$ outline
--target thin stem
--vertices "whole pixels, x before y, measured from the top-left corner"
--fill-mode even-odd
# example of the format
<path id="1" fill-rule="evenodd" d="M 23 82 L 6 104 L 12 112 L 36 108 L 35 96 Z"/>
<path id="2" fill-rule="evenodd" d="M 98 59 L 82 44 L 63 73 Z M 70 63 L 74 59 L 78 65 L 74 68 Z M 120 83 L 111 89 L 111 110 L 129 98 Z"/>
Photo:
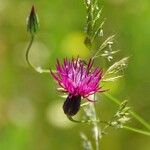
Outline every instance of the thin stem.
<path id="1" fill-rule="evenodd" d="M 130 110 L 129 111 L 132 116 L 133 117 L 145 127 L 150 130 L 150 126 L 149 123 L 148 123 L 136 113 L 134 111 Z M 103 94 L 115 103 L 119 105 L 120 105 L 120 101 L 116 99 L 116 98 L 111 95 L 107 93 Z"/>
<path id="2" fill-rule="evenodd" d="M 129 130 L 137 133 L 145 135 L 150 136 L 150 132 L 141 130 L 142 129 L 139 129 L 128 126 L 123 125 L 121 128 Z M 109 127 L 113 127 L 109 122 L 105 121 L 100 121 L 100 123 L 106 124 L 106 125 L 103 130 L 104 130 Z"/>
<path id="3" fill-rule="evenodd" d="M 93 137 L 95 142 L 95 146 L 96 150 L 100 150 L 99 140 L 100 140 L 101 135 L 101 131 L 99 127 L 98 128 L 98 123 L 100 122 L 97 118 L 96 114 L 95 105 L 94 103 L 89 103 L 89 104 L 85 106 L 88 106 L 84 108 L 83 106 L 83 108 L 85 112 L 85 114 L 88 119 L 87 122 L 85 119 L 84 123 L 91 123 L 92 127 Z M 95 100 L 95 96 L 94 94 L 94 98 L 93 102 Z"/>
<path id="4" fill-rule="evenodd" d="M 72 117 L 72 116 L 67 116 L 68 119 L 73 122 L 78 123 L 88 123 L 99 122 L 99 120 L 90 120 L 92 119 L 86 120 L 77 120 Z"/>
<path id="5" fill-rule="evenodd" d="M 93 121 L 91 120 L 76 120 L 71 116 L 67 116 L 68 119 L 73 122 L 78 123 L 91 123 Z"/>
<path id="6" fill-rule="evenodd" d="M 31 68 L 36 71 L 36 70 L 32 64 L 30 63 L 29 58 L 29 53 L 34 40 L 34 35 L 31 35 L 31 37 L 30 41 L 26 50 L 26 61 Z"/>
<path id="7" fill-rule="evenodd" d="M 123 126 L 123 128 L 131 131 L 145 135 L 150 136 L 150 132 L 142 131 L 144 130 L 137 129 L 127 126 Z"/>
<path id="8" fill-rule="evenodd" d="M 32 33 L 31 38 L 26 50 L 26 61 L 30 68 L 35 71 L 39 73 L 50 73 L 50 70 L 46 69 L 43 69 L 40 67 L 35 68 L 31 63 L 29 59 L 29 53 L 32 45 L 34 41 L 35 35 L 33 34 Z"/>
<path id="9" fill-rule="evenodd" d="M 132 116 L 142 124 L 148 129 L 150 130 L 150 124 L 148 123 L 135 112 L 130 110 L 131 111 L 129 111 Z"/>
<path id="10" fill-rule="evenodd" d="M 120 101 L 115 98 L 111 95 L 107 93 L 105 93 L 103 94 L 115 103 L 119 105 L 121 104 Z"/>
<path id="11" fill-rule="evenodd" d="M 100 128 L 99 130 L 98 125 L 96 121 L 95 121 L 91 123 L 94 125 L 93 126 L 94 136 L 95 140 L 96 150 L 99 150 L 99 138 L 101 137 L 99 137 L 101 133 L 100 132 Z M 93 111 L 93 116 L 92 116 L 94 120 L 97 120 L 96 112 L 94 103 L 91 103 L 91 104 Z M 94 101 L 95 99 L 95 93 L 94 95 Z"/>

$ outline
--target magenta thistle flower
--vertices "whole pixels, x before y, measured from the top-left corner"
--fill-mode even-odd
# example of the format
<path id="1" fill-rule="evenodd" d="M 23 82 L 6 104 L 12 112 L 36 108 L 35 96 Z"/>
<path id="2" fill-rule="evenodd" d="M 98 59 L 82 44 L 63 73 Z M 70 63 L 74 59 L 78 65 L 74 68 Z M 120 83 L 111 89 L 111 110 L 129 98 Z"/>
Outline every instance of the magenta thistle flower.
<path id="1" fill-rule="evenodd" d="M 69 93 L 68 94 L 68 96 L 63 106 L 64 113 L 69 116 L 72 116 L 76 114 L 80 108 L 81 98 L 85 98 L 89 101 L 95 102 L 91 100 L 90 101 L 89 96 L 92 95 L 97 92 L 102 92 L 100 87 L 99 84 L 102 78 L 102 70 L 98 68 L 94 69 L 92 68 L 93 64 L 93 60 L 91 58 L 89 61 L 87 65 L 80 59 L 79 58 L 75 59 L 73 58 L 70 60 L 66 59 L 64 59 L 64 63 L 62 64 L 57 60 L 56 68 L 56 72 L 51 71 L 51 73 L 55 80 L 57 81 L 61 88 L 63 88 L 63 92 Z"/>

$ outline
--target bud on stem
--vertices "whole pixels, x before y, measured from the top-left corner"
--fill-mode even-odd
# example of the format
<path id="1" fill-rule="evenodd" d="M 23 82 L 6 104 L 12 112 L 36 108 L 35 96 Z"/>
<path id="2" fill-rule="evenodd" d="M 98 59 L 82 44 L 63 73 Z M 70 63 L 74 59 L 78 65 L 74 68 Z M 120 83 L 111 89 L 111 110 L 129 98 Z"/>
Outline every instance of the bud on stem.
<path id="1" fill-rule="evenodd" d="M 31 35 L 37 34 L 35 33 L 38 31 L 39 27 L 39 22 L 38 17 L 36 13 L 34 5 L 33 5 L 31 9 L 31 11 L 29 17 L 27 19 L 27 31 L 30 32 Z"/>

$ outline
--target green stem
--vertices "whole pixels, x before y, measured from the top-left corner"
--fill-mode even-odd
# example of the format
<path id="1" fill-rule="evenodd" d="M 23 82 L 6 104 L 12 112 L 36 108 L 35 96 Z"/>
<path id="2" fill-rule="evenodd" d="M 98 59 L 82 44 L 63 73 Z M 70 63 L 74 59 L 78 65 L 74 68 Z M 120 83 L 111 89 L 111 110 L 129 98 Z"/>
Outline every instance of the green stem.
<path id="1" fill-rule="evenodd" d="M 131 131 L 145 135 L 150 136 L 150 132 L 148 132 L 141 130 L 137 129 L 127 126 L 123 126 L 123 128 Z"/>
<path id="2" fill-rule="evenodd" d="M 141 134 L 145 135 L 150 136 L 150 132 L 141 130 L 141 129 L 134 128 L 129 126 L 124 126 L 123 124 L 122 128 L 135 132 Z M 105 129 L 109 127 L 113 127 L 109 122 L 105 121 L 100 121 L 100 123 L 106 124 L 105 128 L 103 129 Z"/>
<path id="3" fill-rule="evenodd" d="M 121 104 L 120 101 L 115 98 L 111 95 L 107 93 L 105 93 L 103 94 L 115 103 L 119 105 Z"/>
<path id="4" fill-rule="evenodd" d="M 99 129 L 98 126 L 97 122 L 95 121 L 93 123 L 93 131 L 94 129 L 96 133 L 94 134 L 95 138 L 96 150 L 99 150 L 99 138 L 100 134 L 101 134 Z M 94 108 L 95 118 L 95 120 L 97 120 L 97 118 L 94 104 L 92 104 Z M 98 135 L 97 136 L 97 134 L 98 134 Z"/>
<path id="5" fill-rule="evenodd" d="M 71 116 L 67 116 L 68 119 L 73 122 L 78 123 L 88 123 L 90 121 L 88 120 L 83 120 L 79 121 L 81 120 L 76 120 Z"/>
<path id="6" fill-rule="evenodd" d="M 150 132 L 144 131 L 140 129 L 135 128 L 128 126 L 124 126 L 123 124 L 122 128 L 135 132 L 141 134 L 145 135 L 150 136 Z M 103 128 L 105 129 L 109 127 L 113 127 L 109 122 L 105 121 L 101 121 L 99 122 L 107 125 Z"/>
<path id="7" fill-rule="evenodd" d="M 99 120 L 89 120 L 91 119 L 87 120 L 76 120 L 71 116 L 67 116 L 68 119 L 73 122 L 78 123 L 88 123 L 99 122 Z"/>
<path id="8" fill-rule="evenodd" d="M 145 127 L 150 130 L 150 126 L 149 123 L 148 123 L 136 113 L 134 111 L 130 110 L 129 111 L 132 116 L 133 117 Z M 118 100 L 108 93 L 103 94 L 115 103 L 119 105 L 120 105 L 120 101 Z"/>
<path id="9" fill-rule="evenodd" d="M 36 71 L 36 70 L 32 64 L 30 63 L 29 58 L 29 53 L 34 40 L 34 35 L 31 35 L 31 37 L 30 41 L 26 50 L 26 61 L 31 68 Z"/>
<path id="10" fill-rule="evenodd" d="M 99 150 L 99 141 L 101 133 L 101 131 L 100 131 L 98 126 L 99 120 L 97 120 L 96 112 L 95 108 L 94 103 L 84 103 L 83 106 L 86 106 L 84 105 L 88 106 L 88 110 L 89 108 L 91 112 L 91 115 L 87 117 L 89 117 L 89 119 L 87 120 L 82 120 L 80 121 L 76 120 L 71 116 L 67 116 L 70 121 L 77 123 L 91 123 L 93 127 L 92 126 L 93 135 L 95 142 L 95 144 L 96 150 Z M 95 96 L 94 94 L 94 98 L 95 100 Z"/>
<path id="11" fill-rule="evenodd" d="M 31 63 L 29 59 L 29 53 L 32 45 L 35 37 L 33 33 L 31 36 L 31 37 L 30 41 L 26 50 L 26 61 L 30 68 L 35 71 L 39 73 L 50 73 L 50 70 L 42 69 L 41 67 L 35 68 Z"/>
<path id="12" fill-rule="evenodd" d="M 148 123 L 136 113 L 130 110 L 131 111 L 129 111 L 132 116 L 142 124 L 148 129 L 150 130 L 150 126 L 149 123 Z"/>
<path id="13" fill-rule="evenodd" d="M 90 103 L 91 108 L 92 112 L 92 116 L 91 116 L 90 120 L 94 120 L 96 121 L 92 121 L 93 127 L 93 129 L 92 129 L 94 133 L 95 144 L 96 146 L 96 150 L 99 150 L 100 148 L 99 142 L 101 134 L 101 130 L 98 126 L 97 115 L 96 116 L 95 104 L 94 103 Z M 95 93 L 94 95 L 94 101 L 95 99 Z"/>

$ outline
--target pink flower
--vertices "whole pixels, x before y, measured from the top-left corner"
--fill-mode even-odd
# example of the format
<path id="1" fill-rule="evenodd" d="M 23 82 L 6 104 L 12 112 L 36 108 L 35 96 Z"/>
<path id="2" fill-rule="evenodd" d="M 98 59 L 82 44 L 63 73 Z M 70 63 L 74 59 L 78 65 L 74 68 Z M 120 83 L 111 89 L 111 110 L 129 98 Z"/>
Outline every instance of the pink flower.
<path id="1" fill-rule="evenodd" d="M 93 60 L 91 58 L 89 61 L 87 65 L 79 58 L 68 60 L 67 58 L 65 59 L 63 64 L 61 64 L 58 59 L 57 61 L 56 68 L 56 72 L 52 72 L 51 70 L 51 73 L 54 78 L 58 83 L 64 90 L 64 92 L 68 93 L 69 94 L 63 106 L 64 112 L 67 115 L 72 116 L 76 114 L 80 108 L 81 98 L 85 98 L 89 101 L 93 101 L 89 99 L 89 96 L 94 94 L 97 92 L 102 92 L 101 89 L 101 87 L 99 85 L 102 78 L 102 70 L 98 68 L 94 69 L 92 68 L 93 64 Z"/>

